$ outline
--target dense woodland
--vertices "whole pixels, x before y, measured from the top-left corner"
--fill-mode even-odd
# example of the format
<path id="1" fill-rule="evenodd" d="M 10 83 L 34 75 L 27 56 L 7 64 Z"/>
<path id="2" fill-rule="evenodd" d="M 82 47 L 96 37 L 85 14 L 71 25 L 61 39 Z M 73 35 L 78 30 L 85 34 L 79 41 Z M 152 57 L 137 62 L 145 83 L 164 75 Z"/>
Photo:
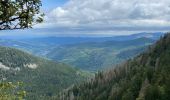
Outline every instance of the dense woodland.
<path id="1" fill-rule="evenodd" d="M 3 94 L 5 90 L 4 88 L 9 89 L 9 95 L 13 95 L 16 96 L 18 95 L 14 94 L 16 92 L 10 92 L 11 91 L 17 91 L 20 89 L 18 88 L 8 87 L 17 84 L 18 82 L 22 82 L 23 84 L 24 85 L 20 86 L 22 88 L 21 91 L 25 91 L 27 92 L 26 99 L 32 100 L 35 99 L 35 100 L 40 99 L 45 99 L 45 100 L 52 96 L 57 94 L 60 91 L 65 88 L 67 88 L 71 85 L 75 83 L 80 82 L 85 79 L 86 75 L 86 73 L 79 70 L 73 68 L 65 64 L 61 63 L 54 62 L 49 60 L 33 56 L 33 55 L 23 52 L 19 50 L 5 47 L 0 47 L 0 90 Z M 10 83 L 11 85 L 7 84 Z M 4 91 L 2 91 L 3 88 Z"/>
<path id="2" fill-rule="evenodd" d="M 117 66 L 117 68 L 109 70 L 105 72 L 100 72 L 96 74 L 94 79 L 92 79 L 89 81 L 79 85 L 75 85 L 70 89 L 66 90 L 63 92 L 58 96 L 55 98 L 62 100 L 170 100 L 170 73 L 169 75 L 170 69 L 170 33 L 168 34 L 167 34 L 159 40 L 156 44 L 151 46 L 146 52 L 134 58 L 129 60 L 125 63 Z"/>

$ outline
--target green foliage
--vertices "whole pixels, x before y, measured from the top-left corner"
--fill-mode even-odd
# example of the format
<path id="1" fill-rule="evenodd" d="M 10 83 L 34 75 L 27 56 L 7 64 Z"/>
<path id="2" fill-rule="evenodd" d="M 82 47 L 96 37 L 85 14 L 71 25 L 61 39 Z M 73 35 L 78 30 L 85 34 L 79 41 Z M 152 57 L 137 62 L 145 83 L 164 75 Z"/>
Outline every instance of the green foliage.
<path id="1" fill-rule="evenodd" d="M 134 100 L 135 99 L 132 92 L 131 91 L 127 91 L 122 97 L 122 100 Z"/>
<path id="2" fill-rule="evenodd" d="M 161 100 L 161 94 L 159 88 L 158 89 L 157 85 L 152 86 L 148 87 L 148 90 L 146 91 L 146 95 L 145 99 L 148 100 Z"/>
<path id="3" fill-rule="evenodd" d="M 130 60 L 129 60 L 124 64 L 120 65 L 114 69 L 104 72 L 99 72 L 99 73 L 95 75 L 95 78 L 89 81 L 79 85 L 75 86 L 69 90 L 64 92 L 64 93 L 59 95 L 60 100 L 70 100 L 68 99 L 75 100 L 170 100 L 170 73 L 169 75 L 170 69 L 170 33 L 160 39 L 157 43 L 150 47 L 150 49 L 144 53 Z M 64 95 L 64 94 L 68 94 L 69 95 Z"/>
<path id="4" fill-rule="evenodd" d="M 30 28 L 33 24 L 37 23 L 41 23 L 43 20 L 43 18 L 44 14 L 40 14 L 40 6 L 42 5 L 40 0 L 0 0 L 0 30 L 15 29 L 19 29 Z"/>
<path id="5" fill-rule="evenodd" d="M 23 100 L 26 96 L 26 91 L 22 90 L 21 89 L 23 83 L 22 82 L 18 82 L 15 84 L 11 82 L 6 82 L 4 83 L 0 83 L 0 100 Z"/>
<path id="6" fill-rule="evenodd" d="M 135 56 L 144 51 L 145 51 L 146 47 L 154 42 L 152 39 L 143 38 L 139 38 L 139 39 L 130 40 L 126 41 L 109 41 L 97 43 L 93 42 L 95 43 L 88 42 L 90 43 L 84 43 L 68 45 L 62 45 L 55 48 L 49 52 L 46 56 L 46 57 L 54 60 L 57 61 L 63 62 L 81 69 L 91 71 L 95 71 L 110 67 L 112 66 L 120 63 Z"/>
<path id="7" fill-rule="evenodd" d="M 81 71 L 77 69 L 75 69 L 65 64 L 53 62 L 49 60 L 33 56 L 27 53 L 20 51 L 16 49 L 8 48 L 4 47 L 0 47 L 0 79 L 1 79 L 15 83 L 19 81 L 25 82 L 24 83 L 23 89 L 28 92 L 27 93 L 26 99 L 32 100 L 35 99 L 44 99 L 46 100 L 52 96 L 55 95 L 61 91 L 62 89 L 67 88 L 71 85 L 75 83 L 80 82 L 85 79 L 87 75 L 86 72 Z"/>
<path id="8" fill-rule="evenodd" d="M 44 40 L 40 38 L 36 42 L 36 39 L 26 40 L 14 41 L 16 40 L 0 40 L 0 44 L 10 47 L 18 48 L 23 50 L 28 51 L 39 56 L 42 56 L 53 60 L 58 62 L 62 62 L 72 66 L 78 68 L 89 71 L 93 71 L 102 70 L 105 68 L 107 68 L 125 61 L 126 60 L 135 56 L 145 51 L 147 46 L 155 42 L 154 40 L 146 38 L 140 38 L 132 40 L 122 41 L 108 41 L 108 40 L 104 42 L 92 42 L 78 43 L 66 45 L 62 44 L 61 45 L 57 44 L 60 40 L 60 38 L 50 38 L 46 40 Z M 47 41 L 47 43 L 45 42 L 43 41 Z"/>

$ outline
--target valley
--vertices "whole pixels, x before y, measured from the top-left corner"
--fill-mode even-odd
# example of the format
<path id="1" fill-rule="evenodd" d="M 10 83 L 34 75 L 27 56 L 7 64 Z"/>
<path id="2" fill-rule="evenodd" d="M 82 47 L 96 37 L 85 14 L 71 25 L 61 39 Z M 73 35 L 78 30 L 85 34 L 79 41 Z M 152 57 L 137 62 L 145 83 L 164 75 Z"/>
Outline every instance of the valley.
<path id="1" fill-rule="evenodd" d="M 155 43 L 159 44 L 157 43 L 155 39 L 146 37 L 142 37 L 138 36 L 140 37 L 124 40 L 112 40 L 108 39 L 100 41 L 96 40 L 90 41 L 73 43 L 55 44 L 52 42 L 39 42 L 32 42 L 17 40 L 11 40 L 1 39 L 0 44 L 1 45 L 0 50 L 0 74 L 2 82 L 10 82 L 14 83 L 19 82 L 23 82 L 24 85 L 23 88 L 27 93 L 26 99 L 30 100 L 34 99 L 38 99 L 45 100 L 53 98 L 58 98 L 59 93 L 65 89 L 65 93 L 69 89 L 71 89 L 67 95 L 63 94 L 60 95 L 64 95 L 64 100 L 68 99 L 73 96 L 76 100 L 76 98 L 82 98 L 82 100 L 87 99 L 83 92 L 82 92 L 81 88 L 85 90 L 89 93 L 87 89 L 89 85 L 93 90 L 93 85 L 99 86 L 99 85 L 103 86 L 99 88 L 97 86 L 96 89 L 104 89 L 106 94 L 101 94 L 95 89 L 97 95 L 91 96 L 88 93 L 89 100 L 94 100 L 96 97 L 101 99 L 98 100 L 113 98 L 115 97 L 110 97 L 108 93 L 111 90 L 106 91 L 108 86 L 111 86 L 115 84 L 114 80 L 116 80 L 120 86 L 125 83 L 119 83 L 119 79 L 127 80 L 133 76 L 126 78 L 125 73 L 126 65 L 132 69 L 131 63 L 140 63 L 132 60 L 137 59 L 145 52 L 149 51 L 153 51 L 147 48 Z M 131 70 L 129 70 L 129 74 L 135 75 L 137 74 L 132 74 Z M 83 82 L 90 79 L 89 83 Z M 105 82 L 102 78 L 106 78 Z M 126 64 L 122 64 L 120 67 L 121 62 Z M 139 74 L 143 76 L 143 73 Z M 119 75 L 116 78 L 115 75 Z M 140 81 L 144 81 L 145 78 Z M 81 85 L 82 82 L 85 85 Z M 100 94 L 100 97 L 96 96 Z M 139 70 L 144 70 L 143 68 Z M 97 83 L 101 81 L 102 83 Z M 108 69 L 112 69 L 108 71 Z M 116 73 L 112 72 L 116 71 Z M 103 85 L 104 81 L 105 85 Z M 132 83 L 128 83 L 129 85 Z M 72 96 L 69 94 L 73 94 Z"/>
<path id="2" fill-rule="evenodd" d="M 154 43 L 163 33 L 139 33 L 137 34 L 129 35 L 125 36 L 105 37 L 54 37 L 38 38 L 15 40 L 7 40 L 2 40 L 0 41 L 0 45 L 10 47 L 17 48 L 33 54 L 42 57 L 50 59 L 54 61 L 65 63 L 77 68 L 82 69 L 87 71 L 96 72 L 96 71 L 106 69 L 122 62 L 126 61 L 126 60 L 131 58 L 144 51 L 145 51 L 146 47 Z"/>
<path id="3" fill-rule="evenodd" d="M 170 67 L 170 58 L 169 60 L 170 54 L 170 33 L 168 34 L 167 34 L 154 44 L 155 45 L 150 46 L 148 50 L 135 57 L 134 58 L 127 61 L 126 63 L 118 65 L 117 67 L 109 70 L 100 72 L 95 75 L 95 78 L 91 79 L 91 80 L 79 85 L 74 85 L 71 89 L 67 91 L 63 91 L 63 93 L 56 96 L 56 98 L 62 100 L 62 99 L 67 100 L 169 100 L 170 98 L 170 86 L 169 88 L 170 80 L 170 73 L 169 75 Z"/>
<path id="4" fill-rule="evenodd" d="M 0 100 L 170 100 L 170 17 L 170 0 L 0 0 Z"/>

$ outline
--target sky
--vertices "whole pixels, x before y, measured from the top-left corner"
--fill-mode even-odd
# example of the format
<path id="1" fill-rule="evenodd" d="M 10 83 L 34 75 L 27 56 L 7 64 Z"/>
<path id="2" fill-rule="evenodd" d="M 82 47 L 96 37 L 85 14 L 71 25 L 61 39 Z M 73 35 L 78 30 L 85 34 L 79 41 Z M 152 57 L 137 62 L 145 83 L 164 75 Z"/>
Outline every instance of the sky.
<path id="1" fill-rule="evenodd" d="M 125 35 L 140 32 L 165 32 L 170 31 L 170 0 L 42 0 L 42 5 L 41 11 L 45 13 L 45 21 L 41 24 L 35 25 L 33 30 L 27 30 L 28 33 L 33 33 L 37 35 L 60 35 L 64 34 L 65 36 L 73 34 L 76 35 L 111 35 Z M 13 33 L 26 33 L 26 31 L 16 31 Z"/>
<path id="2" fill-rule="evenodd" d="M 48 10 L 49 11 L 55 9 L 57 7 L 61 7 L 62 6 L 67 2 L 69 1 L 67 0 L 42 0 L 42 6 L 43 4 L 42 9 L 42 10 L 46 12 L 46 14 Z"/>

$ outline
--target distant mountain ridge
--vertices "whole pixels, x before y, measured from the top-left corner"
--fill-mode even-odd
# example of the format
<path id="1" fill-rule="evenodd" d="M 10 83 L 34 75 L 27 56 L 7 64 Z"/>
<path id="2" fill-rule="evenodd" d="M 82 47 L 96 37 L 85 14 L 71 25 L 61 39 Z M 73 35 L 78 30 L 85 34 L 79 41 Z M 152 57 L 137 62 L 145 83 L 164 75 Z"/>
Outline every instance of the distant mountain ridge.
<path id="1" fill-rule="evenodd" d="M 152 39 L 157 40 L 166 33 L 160 32 L 151 33 L 143 32 L 143 33 L 139 33 L 125 36 L 120 36 L 112 37 L 116 40 L 122 41 L 126 40 L 130 40 L 140 38 L 148 38 Z"/>
<path id="2" fill-rule="evenodd" d="M 0 45 L 8 47 L 11 47 L 20 49 L 38 56 L 45 57 L 52 60 L 57 61 L 63 62 L 69 64 L 78 68 L 81 68 L 87 70 L 94 71 L 103 69 L 103 66 L 112 66 L 112 64 L 117 64 L 126 60 L 127 59 L 132 57 L 144 51 L 147 46 L 153 43 L 160 37 L 165 33 L 158 32 L 156 33 L 142 33 L 134 34 L 126 36 L 104 37 L 48 37 L 38 38 L 14 40 L 6 39 L 0 39 Z"/>
<path id="3" fill-rule="evenodd" d="M 115 41 L 125 41 L 132 40 L 140 38 L 146 38 L 156 40 L 160 38 L 160 37 L 164 35 L 165 34 L 161 32 L 157 32 L 155 33 L 140 33 L 124 36 L 125 35 L 120 36 L 108 37 L 48 37 L 34 38 L 26 39 L 28 38 L 20 39 L 14 39 L 16 38 L 11 39 L 0 37 L 0 45 L 3 46 L 13 47 L 20 48 L 29 49 L 34 48 L 32 49 L 39 48 L 47 48 L 53 46 L 65 45 L 70 44 L 75 44 L 94 42 L 100 42 L 113 41 L 117 42 Z M 27 47 L 24 47 L 25 46 Z"/>
<path id="4" fill-rule="evenodd" d="M 37 43 L 41 43 L 54 45 L 58 45 L 73 44 L 79 43 L 92 42 L 98 42 L 111 41 L 115 40 L 116 41 L 122 41 L 131 40 L 139 38 L 144 38 L 142 37 L 146 38 L 155 39 L 153 40 L 158 39 L 162 36 L 163 36 L 164 33 L 163 32 L 159 32 L 151 33 L 144 32 L 142 33 L 138 33 L 130 35 L 113 36 L 109 37 L 82 37 L 84 36 L 80 37 L 57 37 L 53 36 L 49 37 L 39 38 L 25 39 L 20 41 L 32 42 Z"/>
<path id="5" fill-rule="evenodd" d="M 83 43 L 86 42 L 101 42 L 113 40 L 118 41 L 131 40 L 144 37 L 152 39 L 158 39 L 166 33 L 162 32 L 150 32 L 152 33 L 146 32 L 141 32 L 143 33 L 138 33 L 130 35 L 120 35 L 116 36 L 104 37 L 96 36 L 98 37 L 89 37 L 91 36 L 87 37 L 86 36 L 78 37 L 62 37 L 50 36 L 42 37 L 28 38 L 18 39 L 14 37 L 15 38 L 9 38 L 9 39 L 6 37 L 1 36 L 0 39 L 10 40 L 14 40 L 18 41 L 31 43 L 33 42 L 38 44 L 39 43 L 49 44 L 54 45 L 54 44 L 57 45 L 62 44 L 60 45 L 67 44 Z"/>

